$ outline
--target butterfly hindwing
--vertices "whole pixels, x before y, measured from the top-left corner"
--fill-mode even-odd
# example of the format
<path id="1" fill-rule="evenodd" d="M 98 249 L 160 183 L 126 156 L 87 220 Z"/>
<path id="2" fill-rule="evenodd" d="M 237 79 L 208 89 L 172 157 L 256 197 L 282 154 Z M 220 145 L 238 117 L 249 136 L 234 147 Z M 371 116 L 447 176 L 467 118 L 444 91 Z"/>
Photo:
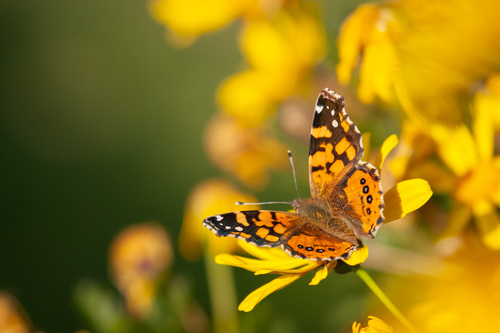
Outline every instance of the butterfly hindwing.
<path id="1" fill-rule="evenodd" d="M 328 233 L 313 223 L 309 222 L 304 224 L 289 236 L 284 248 L 287 252 L 293 256 L 305 259 L 318 260 L 326 260 L 347 259 L 354 250 L 358 247 L 351 242 L 334 236 Z"/>
<path id="2" fill-rule="evenodd" d="M 347 201 L 345 212 L 350 218 L 352 227 L 357 235 L 370 238 L 374 238 L 379 226 L 383 223 L 384 219 L 383 212 L 384 205 L 383 198 L 383 194 L 377 169 L 370 164 L 365 162 L 360 162 L 356 167 L 349 175 L 346 179 L 343 188 Z M 335 200 L 333 197 L 331 200 Z"/>

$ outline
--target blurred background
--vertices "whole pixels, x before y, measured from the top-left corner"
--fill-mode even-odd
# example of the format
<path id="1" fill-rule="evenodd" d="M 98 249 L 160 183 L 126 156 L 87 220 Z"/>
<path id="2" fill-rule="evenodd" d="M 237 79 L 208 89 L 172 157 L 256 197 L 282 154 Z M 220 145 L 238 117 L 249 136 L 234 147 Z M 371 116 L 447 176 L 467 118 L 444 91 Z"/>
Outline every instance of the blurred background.
<path id="1" fill-rule="evenodd" d="M 215 254 L 243 252 L 233 239 L 219 239 L 201 225 L 204 217 L 240 209 L 233 202 L 292 200 L 296 195 L 286 149 L 293 150 L 300 196 L 308 197 L 308 148 L 314 103 L 320 90 L 327 86 L 345 97 L 347 113 L 364 135 L 365 159 L 374 163 L 379 146 L 385 156 L 397 145 L 380 170 L 385 197 L 385 223 L 374 241 L 366 242 L 371 252 L 363 266 L 420 332 L 469 332 L 490 329 L 500 297 L 500 45 L 499 4 L 487 0 L 387 1 L 372 3 L 360 1 L 262 0 L 28 1 L 0 0 L 0 213 L 0 332 L 114 332 L 356 332 L 351 326 L 374 314 L 402 333 L 411 326 L 390 307 L 386 309 L 356 274 L 342 274 L 354 268 L 340 260 L 329 263 L 322 272 L 339 264 L 318 286 L 308 286 L 314 272 L 259 302 L 248 303 L 246 296 L 278 276 L 260 275 L 214 262 Z M 277 277 L 298 277 L 288 271 Z"/>
<path id="2" fill-rule="evenodd" d="M 218 84 L 241 65 L 241 59 L 235 42 L 237 23 L 215 34 L 208 34 L 188 48 L 175 48 L 165 41 L 165 29 L 151 17 L 144 1 L 71 1 L 53 0 L 24 2 L 4 0 L 0 2 L 1 47 L 0 132 L 1 159 L 0 288 L 17 298 L 28 314 L 35 328 L 50 332 L 69 332 L 88 327 L 74 304 L 74 288 L 81 280 L 90 279 L 109 284 L 108 250 L 113 237 L 126 225 L 146 221 L 155 221 L 165 227 L 171 236 L 175 253 L 186 198 L 194 185 L 203 179 L 221 174 L 212 167 L 203 153 L 202 134 L 206 123 L 216 110 L 214 95 Z M 321 300 L 300 297 L 302 305 L 297 310 L 293 300 L 300 293 L 307 294 L 303 285 L 290 287 L 289 293 L 277 294 L 260 312 L 271 314 L 273 306 L 285 307 L 288 314 L 280 318 L 286 328 L 301 332 L 300 319 L 317 329 L 326 323 L 319 319 L 326 315 L 341 318 L 342 313 L 327 307 L 313 319 L 305 309 L 315 310 L 336 300 L 338 293 L 352 292 L 344 307 L 359 307 L 365 289 L 346 278 L 343 284 L 336 287 L 337 281 L 328 281 L 314 289 L 314 295 L 322 295 Z M 208 295 L 202 262 L 187 262 L 175 254 L 174 266 L 191 284 L 195 297 L 205 311 L 209 311 Z M 325 22 L 330 27 L 329 46 L 334 47 L 335 36 L 341 21 L 357 4 L 337 2 L 328 3 L 330 15 Z M 275 181 L 287 188 L 271 190 L 263 196 L 279 200 L 293 196 L 293 182 L 287 172 Z M 237 277 L 248 283 L 236 283 L 240 288 L 239 300 L 266 280 L 253 278 L 248 272 L 236 271 Z M 306 145 L 298 145 L 299 149 L 306 153 Z M 303 173 L 302 186 L 308 186 Z M 333 280 L 344 279 L 338 275 Z"/>

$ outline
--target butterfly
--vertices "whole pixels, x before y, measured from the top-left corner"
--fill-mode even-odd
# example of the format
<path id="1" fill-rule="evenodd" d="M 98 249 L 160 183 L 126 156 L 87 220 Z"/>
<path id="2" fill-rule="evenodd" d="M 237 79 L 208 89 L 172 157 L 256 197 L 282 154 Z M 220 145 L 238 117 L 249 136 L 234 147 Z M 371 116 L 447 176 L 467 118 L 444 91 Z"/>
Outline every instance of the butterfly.
<path id="1" fill-rule="evenodd" d="M 258 210 L 238 211 L 212 216 L 205 219 L 202 223 L 218 236 L 229 236 L 239 238 L 260 247 L 280 247 L 293 257 L 314 260 L 327 260 L 348 259 L 353 252 L 360 247 L 362 238 L 373 239 L 384 220 L 383 210 L 384 206 L 381 182 L 377 169 L 369 163 L 361 161 L 364 150 L 360 131 L 346 114 L 344 98 L 327 88 L 320 92 L 314 110 L 309 150 L 309 178 L 311 199 L 295 199 L 291 203 L 296 212 Z"/>

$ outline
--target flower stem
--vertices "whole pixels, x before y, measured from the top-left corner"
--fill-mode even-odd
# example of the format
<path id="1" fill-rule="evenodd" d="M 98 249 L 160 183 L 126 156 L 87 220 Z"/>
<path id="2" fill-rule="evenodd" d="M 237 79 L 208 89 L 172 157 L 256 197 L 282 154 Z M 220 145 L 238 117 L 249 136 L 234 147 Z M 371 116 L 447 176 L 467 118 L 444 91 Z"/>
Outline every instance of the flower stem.
<path id="1" fill-rule="evenodd" d="M 404 316 L 396 307 L 387 296 L 380 288 L 367 272 L 363 268 L 359 267 L 355 271 L 356 273 L 371 290 L 387 308 L 410 332 L 414 333 L 418 332 L 411 324 Z"/>
<path id="2" fill-rule="evenodd" d="M 235 285 L 233 276 L 232 267 L 216 264 L 213 257 L 205 250 L 205 265 L 206 269 L 211 302 L 214 328 L 213 331 L 216 333 L 235 332 L 239 332 L 238 323 L 237 307 Z"/>

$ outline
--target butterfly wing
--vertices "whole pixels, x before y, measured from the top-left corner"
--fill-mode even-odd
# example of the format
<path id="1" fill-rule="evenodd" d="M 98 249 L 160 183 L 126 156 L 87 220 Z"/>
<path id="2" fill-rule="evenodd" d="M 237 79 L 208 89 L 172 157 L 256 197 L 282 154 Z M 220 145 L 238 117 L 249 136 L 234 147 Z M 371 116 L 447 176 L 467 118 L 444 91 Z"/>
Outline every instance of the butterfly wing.
<path id="1" fill-rule="evenodd" d="M 271 211 L 256 210 L 252 211 L 240 211 L 212 216 L 207 218 L 203 221 L 204 225 L 220 237 L 229 236 L 241 239 L 258 246 L 281 247 L 288 253 L 297 258 L 317 260 L 332 260 L 349 257 L 351 253 L 357 246 L 350 242 L 331 235 L 313 223 L 312 219 L 293 213 Z"/>
<path id="2" fill-rule="evenodd" d="M 312 198 L 322 198 L 326 199 L 336 214 L 350 227 L 357 237 L 364 237 L 373 238 L 378 228 L 383 222 L 383 194 L 377 169 L 370 164 L 360 160 L 363 155 L 363 147 L 360 133 L 357 127 L 347 116 L 343 97 L 328 89 L 324 89 L 320 94 L 317 101 L 313 121 L 309 154 L 309 169 L 311 193 Z"/>
<path id="3" fill-rule="evenodd" d="M 297 229 L 301 224 L 300 219 L 300 215 L 292 213 L 272 211 L 256 210 L 251 211 L 240 211 L 212 216 L 205 219 L 202 223 L 219 237 L 228 236 L 242 239 L 252 244 L 259 246 L 264 246 L 277 247 L 281 245 L 285 242 L 285 234 Z"/>
<path id="4" fill-rule="evenodd" d="M 346 217 L 353 232 L 359 237 L 374 238 L 377 231 L 384 220 L 383 211 L 384 206 L 383 197 L 383 193 L 381 189 L 380 180 L 377 169 L 370 164 L 365 162 L 360 162 L 343 182 L 342 191 L 346 201 L 342 214 Z M 335 198 L 331 198 L 330 201 L 335 201 Z"/>
<path id="5" fill-rule="evenodd" d="M 332 185 L 337 184 L 360 160 L 363 154 L 363 148 L 361 140 L 361 135 L 355 124 L 347 116 L 343 97 L 328 89 L 324 89 L 319 95 L 316 103 L 311 132 L 311 137 L 309 151 L 309 175 L 311 194 L 312 198 L 322 197 L 331 193 L 333 189 Z"/>
<path id="6" fill-rule="evenodd" d="M 334 236 L 316 225 L 314 222 L 305 223 L 305 224 L 290 234 L 284 246 L 284 250 L 293 256 L 304 259 L 319 260 L 328 260 L 345 259 L 349 258 L 352 252 L 358 248 L 354 243 L 345 239 Z"/>

